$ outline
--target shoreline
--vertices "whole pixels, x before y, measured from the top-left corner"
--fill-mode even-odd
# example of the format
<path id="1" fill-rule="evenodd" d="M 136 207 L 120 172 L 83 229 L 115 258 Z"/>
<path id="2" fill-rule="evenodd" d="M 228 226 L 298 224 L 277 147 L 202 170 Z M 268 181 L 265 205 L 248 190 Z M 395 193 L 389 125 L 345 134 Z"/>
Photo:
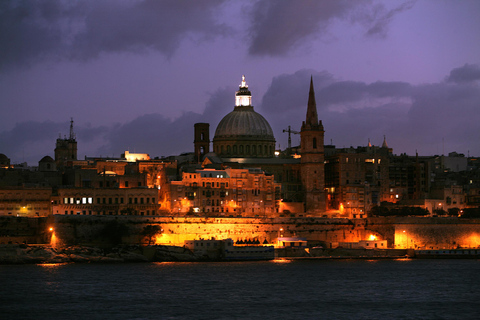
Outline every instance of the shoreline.
<path id="1" fill-rule="evenodd" d="M 464 249 L 438 250 L 412 250 L 386 249 L 377 251 L 370 249 L 327 249 L 320 251 L 309 252 L 302 248 L 295 248 L 286 252 L 285 248 L 276 249 L 275 259 L 260 259 L 256 260 L 250 259 L 237 260 L 221 259 L 211 259 L 206 256 L 199 256 L 184 247 L 166 246 L 157 245 L 153 246 L 125 245 L 107 248 L 80 246 L 72 246 L 60 248 L 55 248 L 48 246 L 10 244 L 8 245 L 0 245 L 0 265 L 50 264 L 66 264 L 73 263 L 90 264 L 143 263 L 168 262 L 220 262 L 243 261 L 303 261 L 326 260 L 408 260 L 419 259 L 426 260 L 449 259 L 480 259 L 480 249 Z"/>

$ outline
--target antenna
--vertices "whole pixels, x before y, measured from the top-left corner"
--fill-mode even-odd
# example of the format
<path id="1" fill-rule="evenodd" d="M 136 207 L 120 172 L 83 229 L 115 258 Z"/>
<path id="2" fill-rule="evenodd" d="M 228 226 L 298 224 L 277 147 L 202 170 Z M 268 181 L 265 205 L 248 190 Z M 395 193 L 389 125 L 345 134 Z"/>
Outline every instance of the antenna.
<path id="1" fill-rule="evenodd" d="M 69 140 L 73 140 L 75 139 L 75 135 L 73 130 L 73 126 L 74 120 L 73 122 L 73 118 L 72 116 L 70 123 L 70 133 Z"/>

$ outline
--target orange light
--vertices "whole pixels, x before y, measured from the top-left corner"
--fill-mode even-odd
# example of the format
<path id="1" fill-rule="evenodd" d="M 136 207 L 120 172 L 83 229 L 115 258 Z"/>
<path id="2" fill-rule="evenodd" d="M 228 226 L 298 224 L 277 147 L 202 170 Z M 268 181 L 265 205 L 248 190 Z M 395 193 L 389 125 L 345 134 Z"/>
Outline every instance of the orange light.
<path id="1" fill-rule="evenodd" d="M 54 230 L 53 227 L 50 227 L 49 230 L 51 232 Z"/>
<path id="2" fill-rule="evenodd" d="M 375 235 L 371 234 L 369 237 L 370 242 L 371 241 L 373 241 L 377 240 L 377 237 Z"/>

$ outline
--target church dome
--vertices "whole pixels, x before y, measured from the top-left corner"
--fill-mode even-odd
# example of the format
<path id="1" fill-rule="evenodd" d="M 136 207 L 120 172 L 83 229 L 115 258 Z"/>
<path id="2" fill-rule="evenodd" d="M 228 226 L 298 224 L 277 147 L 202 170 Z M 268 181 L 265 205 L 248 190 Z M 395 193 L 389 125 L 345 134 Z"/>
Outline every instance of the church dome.
<path id="1" fill-rule="evenodd" d="M 239 91 L 236 92 L 235 100 L 236 101 L 234 110 L 226 115 L 217 126 L 213 140 L 214 150 L 220 157 L 274 157 L 275 140 L 272 129 L 268 122 L 263 116 L 256 112 L 251 104 L 251 94 L 245 81 L 245 76 L 243 76 Z"/>
<path id="2" fill-rule="evenodd" d="M 47 156 L 44 157 L 39 161 L 40 163 L 55 162 L 52 157 L 51 157 L 47 155 Z"/>
<path id="3" fill-rule="evenodd" d="M 253 107 L 249 106 L 240 106 L 225 116 L 220 122 L 216 129 L 214 139 L 230 138 L 235 137 L 241 137 L 244 139 L 249 139 L 253 140 L 258 139 L 275 141 L 272 129 L 266 119 L 261 115 L 253 110 Z"/>

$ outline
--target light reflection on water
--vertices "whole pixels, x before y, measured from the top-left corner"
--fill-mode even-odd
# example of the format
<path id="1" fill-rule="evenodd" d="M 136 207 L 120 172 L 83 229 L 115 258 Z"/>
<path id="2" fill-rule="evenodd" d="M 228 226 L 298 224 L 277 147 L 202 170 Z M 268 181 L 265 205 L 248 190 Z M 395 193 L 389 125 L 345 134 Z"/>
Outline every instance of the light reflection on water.
<path id="1" fill-rule="evenodd" d="M 0 266 L 0 319 L 246 319 L 317 319 L 477 319 L 477 300 L 480 295 L 480 260 L 413 260 L 409 259 L 389 260 L 309 260 L 296 261 L 281 259 L 265 262 L 183 263 L 119 264 L 67 264 Z"/>

